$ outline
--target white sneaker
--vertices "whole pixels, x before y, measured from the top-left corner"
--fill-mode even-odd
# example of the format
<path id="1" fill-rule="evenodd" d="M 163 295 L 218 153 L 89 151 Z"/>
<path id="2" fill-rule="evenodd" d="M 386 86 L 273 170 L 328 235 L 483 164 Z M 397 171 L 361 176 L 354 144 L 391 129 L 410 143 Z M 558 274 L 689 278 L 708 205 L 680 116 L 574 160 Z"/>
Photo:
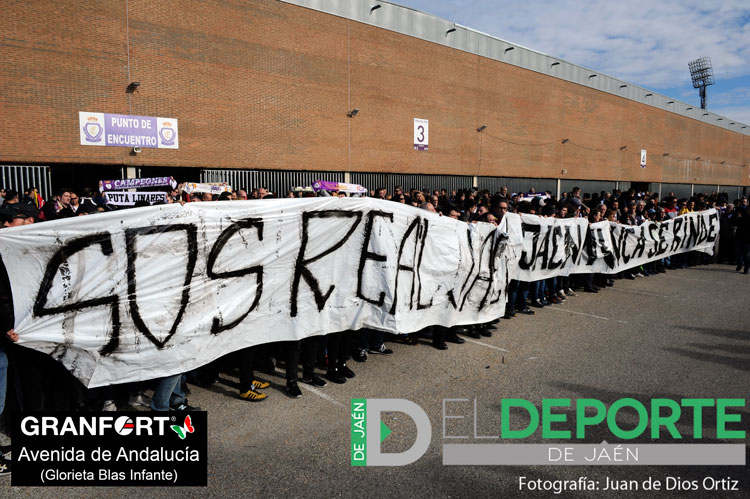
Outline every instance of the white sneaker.
<path id="1" fill-rule="evenodd" d="M 106 400 L 103 405 L 102 410 L 103 411 L 111 412 L 113 411 L 117 411 L 117 407 L 114 401 L 112 400 Z"/>

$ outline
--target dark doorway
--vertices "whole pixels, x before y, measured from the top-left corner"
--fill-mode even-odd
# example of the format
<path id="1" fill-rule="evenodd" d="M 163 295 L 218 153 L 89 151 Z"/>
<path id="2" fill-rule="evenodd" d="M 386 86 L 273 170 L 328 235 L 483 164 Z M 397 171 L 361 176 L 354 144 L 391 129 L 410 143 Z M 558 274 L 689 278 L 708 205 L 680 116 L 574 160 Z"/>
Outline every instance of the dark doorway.
<path id="1" fill-rule="evenodd" d="M 123 178 L 124 167 L 120 166 L 104 165 L 76 164 L 63 164 L 59 165 L 52 165 L 50 169 L 51 173 L 51 185 L 52 193 L 61 188 L 68 188 L 78 193 L 87 188 L 93 191 L 98 190 L 100 180 L 106 180 L 119 179 Z"/>
<path id="2" fill-rule="evenodd" d="M 632 182 L 631 184 L 631 188 L 635 190 L 636 193 L 641 192 L 651 192 L 650 187 L 650 183 L 646 182 Z"/>

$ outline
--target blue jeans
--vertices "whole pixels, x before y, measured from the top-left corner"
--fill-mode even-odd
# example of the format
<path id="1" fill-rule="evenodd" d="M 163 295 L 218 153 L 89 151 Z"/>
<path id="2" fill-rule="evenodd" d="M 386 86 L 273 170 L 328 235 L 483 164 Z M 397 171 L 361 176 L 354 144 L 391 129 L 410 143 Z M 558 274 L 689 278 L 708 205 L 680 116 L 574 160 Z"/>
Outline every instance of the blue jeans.
<path id="1" fill-rule="evenodd" d="M 517 310 L 522 310 L 527 307 L 526 303 L 529 293 L 529 282 L 520 281 L 518 287 L 517 298 L 515 301 L 515 306 Z"/>
<path id="2" fill-rule="evenodd" d="M 530 283 L 529 290 L 532 300 L 540 300 L 541 298 L 540 292 L 541 290 L 541 282 L 543 281 L 535 281 Z"/>
<path id="3" fill-rule="evenodd" d="M 7 379 L 8 379 L 7 373 L 8 369 L 8 359 L 7 354 L 4 350 L 0 349 L 0 415 L 2 415 L 4 408 L 6 396 Z"/>
<path id="4" fill-rule="evenodd" d="M 545 298 L 545 294 L 546 290 L 547 280 L 540 280 L 539 283 L 538 292 L 538 296 L 540 300 L 544 300 Z"/>
<path id="5" fill-rule="evenodd" d="M 185 394 L 181 388 L 183 377 L 182 373 L 157 380 L 156 386 L 154 392 L 151 403 L 151 409 L 154 411 L 169 411 L 171 406 L 177 405 L 185 401 Z"/>
<path id="6" fill-rule="evenodd" d="M 515 280 L 511 280 L 508 286 L 508 299 L 506 307 L 506 313 L 511 313 L 515 310 L 518 294 L 519 285 L 519 281 Z"/>

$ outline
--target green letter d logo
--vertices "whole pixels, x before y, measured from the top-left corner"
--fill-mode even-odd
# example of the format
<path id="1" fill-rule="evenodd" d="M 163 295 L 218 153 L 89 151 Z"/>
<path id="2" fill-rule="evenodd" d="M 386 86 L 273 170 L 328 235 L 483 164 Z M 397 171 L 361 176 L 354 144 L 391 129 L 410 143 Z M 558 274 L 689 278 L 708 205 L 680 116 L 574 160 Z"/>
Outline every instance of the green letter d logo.
<path id="1" fill-rule="evenodd" d="M 431 424 L 427 415 L 417 404 L 405 399 L 367 399 L 366 406 L 367 417 L 366 426 L 366 437 L 367 451 L 366 462 L 367 466 L 402 466 L 407 465 L 419 459 L 427 450 L 431 441 Z M 381 421 L 381 412 L 394 411 L 403 413 L 410 417 L 416 425 L 417 435 L 414 444 L 406 451 L 398 453 L 380 453 L 381 442 L 387 434 L 381 439 L 381 431 L 388 428 Z"/>

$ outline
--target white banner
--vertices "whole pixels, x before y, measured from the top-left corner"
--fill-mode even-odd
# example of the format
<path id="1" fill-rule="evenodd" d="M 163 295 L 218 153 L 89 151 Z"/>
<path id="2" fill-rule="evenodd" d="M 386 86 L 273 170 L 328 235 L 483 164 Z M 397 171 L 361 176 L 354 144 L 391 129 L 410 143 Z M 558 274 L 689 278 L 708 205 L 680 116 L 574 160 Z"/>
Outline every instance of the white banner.
<path id="1" fill-rule="evenodd" d="M 104 195 L 106 202 L 111 205 L 122 206 L 132 206 L 139 201 L 145 201 L 151 204 L 156 203 L 167 203 L 167 194 L 164 192 L 120 192 L 106 191 Z"/>
<path id="2" fill-rule="evenodd" d="M 204 183 L 185 183 L 183 186 L 183 191 L 191 194 L 195 192 L 215 194 L 220 194 L 224 192 L 232 192 L 232 187 L 226 184 Z"/>
<path id="3" fill-rule="evenodd" d="M 447 326 L 488 322 L 504 314 L 508 279 L 535 280 L 573 273 L 613 273 L 660 258 L 692 250 L 712 252 L 719 230 L 717 210 L 692 213 L 658 224 L 649 223 L 634 227 L 602 222 L 590 225 L 583 219 L 559 219 L 507 214 L 499 227 L 488 224 L 469 224 L 405 205 L 367 198 L 314 198 L 163 205 L 23 226 L 0 230 L 0 252 L 9 276 L 20 343 L 52 355 L 89 387 L 149 379 L 186 372 L 243 347 L 365 327 L 400 333 L 414 332 L 430 325 Z"/>
<path id="4" fill-rule="evenodd" d="M 689 251 L 700 251 L 712 254 L 719 232 L 719 218 L 716 209 L 691 213 L 660 223 L 647 222 L 639 226 L 629 226 L 606 221 L 593 224 L 582 218 L 565 219 L 545 218 L 529 215 L 506 215 L 501 228 L 510 234 L 511 247 L 517 252 L 514 259 L 519 264 L 512 267 L 511 276 L 525 282 L 574 273 L 599 273 L 612 274 L 659 259 Z"/>
<path id="5" fill-rule="evenodd" d="M 427 326 L 481 323 L 497 318 L 504 310 L 508 265 L 507 239 L 493 224 L 472 225 L 396 203 L 363 198 L 314 198 L 294 200 L 232 201 L 209 203 L 159 205 L 77 219 L 69 219 L 0 230 L 0 250 L 11 282 L 19 343 L 50 354 L 90 387 L 155 378 L 191 370 L 225 354 L 252 345 L 367 327 L 401 333 L 415 332 Z"/>

